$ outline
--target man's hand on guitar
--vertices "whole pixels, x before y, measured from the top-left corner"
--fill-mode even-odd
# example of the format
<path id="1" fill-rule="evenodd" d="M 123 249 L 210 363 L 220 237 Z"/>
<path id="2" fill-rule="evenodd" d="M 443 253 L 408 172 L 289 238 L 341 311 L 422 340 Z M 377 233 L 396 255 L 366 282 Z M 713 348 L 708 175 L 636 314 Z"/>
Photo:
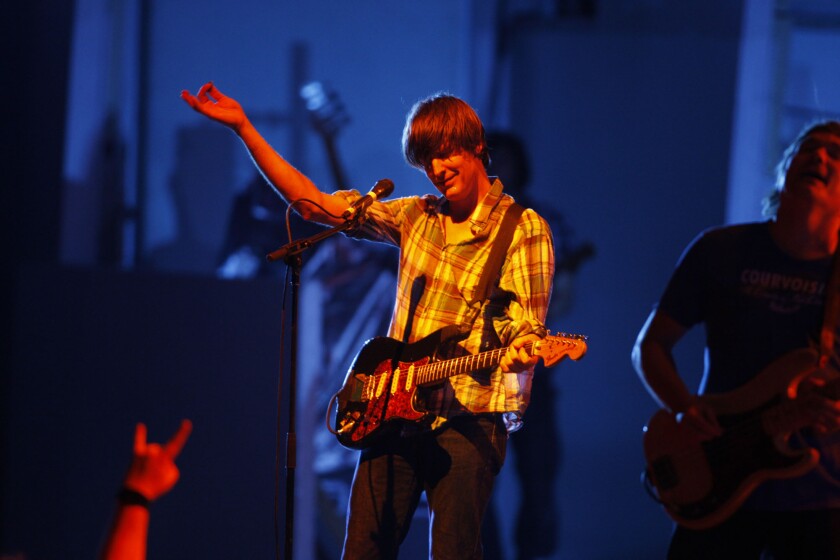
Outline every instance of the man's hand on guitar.
<path id="1" fill-rule="evenodd" d="M 840 430 L 840 401 L 832 400 L 826 397 L 818 396 L 815 399 L 816 403 L 814 428 L 817 433 L 824 434 L 831 433 Z"/>
<path id="2" fill-rule="evenodd" d="M 501 360 L 500 365 L 502 371 L 506 373 L 518 373 L 533 368 L 536 364 L 539 358 L 536 354 L 532 355 L 528 353 L 524 347 L 528 343 L 540 340 L 540 337 L 534 334 L 530 334 L 518 338 L 514 340 Z"/>
<path id="3" fill-rule="evenodd" d="M 181 98 L 196 111 L 238 132 L 247 119 L 243 109 L 237 101 L 224 95 L 216 88 L 212 82 L 208 82 L 199 89 L 198 94 L 194 96 L 186 90 L 181 91 Z"/>
<path id="4" fill-rule="evenodd" d="M 818 434 L 825 434 L 840 430 L 840 401 L 829 398 L 823 395 L 821 391 L 829 381 L 819 376 L 811 376 L 798 386 L 799 398 L 802 402 L 800 409 L 805 416 L 802 423 L 811 426 Z"/>
<path id="5" fill-rule="evenodd" d="M 709 405 L 704 403 L 699 397 L 694 396 L 687 407 L 682 411 L 675 414 L 677 422 L 689 427 L 700 435 L 701 439 L 705 440 L 714 438 L 722 435 L 722 429 L 718 422 L 715 412 Z"/>

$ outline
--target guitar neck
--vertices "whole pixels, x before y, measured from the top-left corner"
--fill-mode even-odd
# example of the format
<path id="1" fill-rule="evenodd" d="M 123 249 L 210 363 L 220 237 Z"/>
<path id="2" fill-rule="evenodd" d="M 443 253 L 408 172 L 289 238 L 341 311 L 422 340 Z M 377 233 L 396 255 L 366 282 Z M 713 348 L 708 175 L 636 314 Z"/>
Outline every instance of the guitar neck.
<path id="1" fill-rule="evenodd" d="M 417 368 L 414 373 L 417 385 L 430 385 L 452 376 L 467 373 L 486 368 L 498 366 L 507 351 L 507 347 L 503 347 L 473 355 L 469 355 L 426 364 Z M 527 342 L 524 347 L 527 352 L 531 354 L 534 342 Z"/>

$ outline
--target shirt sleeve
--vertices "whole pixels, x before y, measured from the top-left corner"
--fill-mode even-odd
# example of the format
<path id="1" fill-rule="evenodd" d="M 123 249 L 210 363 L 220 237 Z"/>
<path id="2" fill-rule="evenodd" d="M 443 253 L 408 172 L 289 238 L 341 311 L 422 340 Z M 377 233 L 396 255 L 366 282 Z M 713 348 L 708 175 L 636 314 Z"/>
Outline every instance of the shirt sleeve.
<path id="1" fill-rule="evenodd" d="M 704 320 L 705 300 L 704 281 L 705 275 L 710 269 L 709 256 L 711 242 L 707 232 L 703 232 L 693 239 L 681 255 L 658 304 L 657 309 L 663 312 L 686 328 L 690 327 Z"/>
<path id="2" fill-rule="evenodd" d="M 385 201 L 374 201 L 367 209 L 359 226 L 348 230 L 344 233 L 349 237 L 392 244 L 399 246 L 402 235 L 402 231 L 406 218 L 407 212 L 411 212 L 415 206 L 425 207 L 425 201 L 418 197 L 403 197 Z M 361 193 L 357 190 L 343 190 L 331 193 L 346 200 L 349 206 L 362 197 Z"/>
<path id="3" fill-rule="evenodd" d="M 545 321 L 551 294 L 555 266 L 553 237 L 547 222 L 533 210 L 529 209 L 522 214 L 522 218 L 512 241 L 510 250 L 500 278 L 499 289 L 512 295 L 506 315 L 497 319 L 495 327 L 501 341 L 508 344 L 517 338 L 529 334 L 535 334 L 543 338 L 547 333 Z"/>

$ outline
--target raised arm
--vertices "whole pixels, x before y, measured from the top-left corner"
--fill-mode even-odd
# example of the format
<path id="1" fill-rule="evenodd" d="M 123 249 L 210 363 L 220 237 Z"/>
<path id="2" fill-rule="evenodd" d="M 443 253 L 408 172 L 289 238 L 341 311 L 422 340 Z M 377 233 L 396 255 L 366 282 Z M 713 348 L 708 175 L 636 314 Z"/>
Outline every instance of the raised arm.
<path id="1" fill-rule="evenodd" d="M 301 203 L 294 208 L 306 219 L 329 225 L 335 225 L 344 221 L 339 217 L 347 207 L 347 203 L 340 198 L 321 191 L 312 181 L 276 152 L 255 128 L 248 118 L 240 104 L 234 99 L 226 96 L 219 91 L 212 82 L 202 85 L 196 96 L 185 90 L 181 92 L 181 98 L 197 112 L 231 129 L 241 139 L 259 170 L 276 191 L 288 202 L 304 199 L 312 200 L 314 204 Z"/>
<path id="2" fill-rule="evenodd" d="M 188 420 L 183 420 L 178 430 L 166 444 L 148 443 L 146 426 L 141 423 L 137 424 L 135 432 L 132 461 L 124 479 L 112 525 L 100 555 L 100 560 L 145 560 L 146 556 L 148 529 L 150 517 L 149 505 L 163 495 L 170 491 L 179 479 L 180 474 L 175 462 L 188 438 L 193 424 Z"/>
<path id="3" fill-rule="evenodd" d="M 705 437 L 712 437 L 720 435 L 721 429 L 711 408 L 688 389 L 678 372 L 672 351 L 674 346 L 684 335 L 687 329 L 663 312 L 653 311 L 640 331 L 632 351 L 631 357 L 634 368 L 650 394 L 659 404 L 676 415 L 680 422 L 685 422 Z"/>

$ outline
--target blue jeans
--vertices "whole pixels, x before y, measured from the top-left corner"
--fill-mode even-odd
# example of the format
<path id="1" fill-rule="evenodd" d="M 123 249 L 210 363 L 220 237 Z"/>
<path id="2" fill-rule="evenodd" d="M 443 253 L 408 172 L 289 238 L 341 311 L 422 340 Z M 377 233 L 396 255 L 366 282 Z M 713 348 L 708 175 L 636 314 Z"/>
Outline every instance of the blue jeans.
<path id="1" fill-rule="evenodd" d="M 504 462 L 507 440 L 507 434 L 500 414 L 456 417 L 439 430 L 405 436 L 391 435 L 361 453 L 354 477 L 349 501 L 347 527 L 343 555 L 344 560 L 396 559 L 400 545 L 407 533 L 422 492 L 426 492 L 429 509 L 431 546 L 430 557 L 439 560 L 478 560 L 482 558 L 480 529 L 485 510 L 489 502 L 494 481 Z"/>

